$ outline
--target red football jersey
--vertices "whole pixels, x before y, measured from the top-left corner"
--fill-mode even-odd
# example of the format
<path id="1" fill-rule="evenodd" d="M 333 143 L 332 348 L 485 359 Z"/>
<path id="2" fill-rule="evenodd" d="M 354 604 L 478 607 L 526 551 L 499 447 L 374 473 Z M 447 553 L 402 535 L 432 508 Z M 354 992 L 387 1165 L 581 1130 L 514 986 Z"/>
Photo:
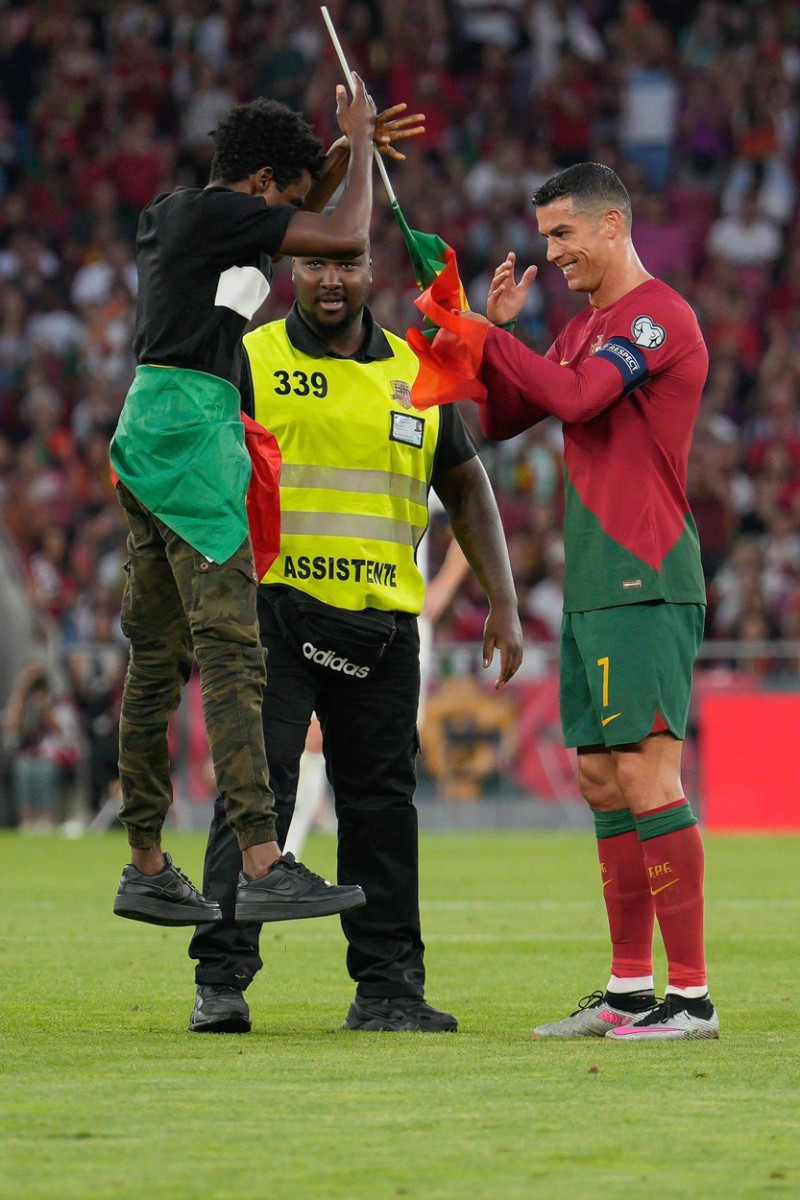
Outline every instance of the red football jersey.
<path id="1" fill-rule="evenodd" d="M 545 357 L 535 354 L 507 333 L 493 328 L 486 339 L 482 377 L 490 396 L 480 411 L 485 433 L 494 439 L 512 436 L 549 413 L 561 418 L 564 428 L 566 488 L 565 539 L 566 548 L 565 611 L 578 611 L 656 599 L 704 604 L 705 592 L 697 535 L 684 489 L 691 438 L 708 367 L 708 354 L 694 314 L 685 300 L 661 280 L 646 281 L 606 308 L 587 307 L 569 322 Z"/>

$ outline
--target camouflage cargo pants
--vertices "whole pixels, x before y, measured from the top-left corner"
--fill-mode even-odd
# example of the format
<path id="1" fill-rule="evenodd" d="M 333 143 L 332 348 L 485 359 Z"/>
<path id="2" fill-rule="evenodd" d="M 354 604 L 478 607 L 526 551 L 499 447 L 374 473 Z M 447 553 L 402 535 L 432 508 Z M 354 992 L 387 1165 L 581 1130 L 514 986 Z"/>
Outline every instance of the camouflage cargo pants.
<path id="1" fill-rule="evenodd" d="M 159 843 L 161 829 L 172 800 L 167 726 L 190 674 L 194 655 L 199 665 L 205 722 L 218 790 L 223 799 L 227 817 L 242 849 L 275 838 L 275 823 L 261 718 L 265 668 L 256 615 L 256 578 L 249 540 L 223 565 L 210 562 L 139 503 L 121 483 L 117 492 L 129 525 L 127 580 L 122 602 L 122 627 L 131 644 L 120 719 L 120 776 L 122 792 L 121 818 L 131 846 L 144 849 Z"/>

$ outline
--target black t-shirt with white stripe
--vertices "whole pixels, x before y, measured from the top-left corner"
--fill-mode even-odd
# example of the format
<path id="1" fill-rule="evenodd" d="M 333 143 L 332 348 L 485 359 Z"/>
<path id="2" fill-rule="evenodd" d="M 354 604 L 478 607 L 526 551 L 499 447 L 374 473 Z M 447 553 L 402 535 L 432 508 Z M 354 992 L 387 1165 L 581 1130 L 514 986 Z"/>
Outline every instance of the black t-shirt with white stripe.
<path id="1" fill-rule="evenodd" d="M 237 385 L 239 381 L 241 340 L 248 322 L 266 297 L 271 270 L 270 256 L 278 252 L 295 209 L 292 205 L 267 205 L 263 199 L 216 185 L 202 189 L 182 188 L 155 197 L 141 213 L 136 240 L 136 262 L 139 280 L 134 346 L 137 363 L 187 368 L 207 372 Z"/>

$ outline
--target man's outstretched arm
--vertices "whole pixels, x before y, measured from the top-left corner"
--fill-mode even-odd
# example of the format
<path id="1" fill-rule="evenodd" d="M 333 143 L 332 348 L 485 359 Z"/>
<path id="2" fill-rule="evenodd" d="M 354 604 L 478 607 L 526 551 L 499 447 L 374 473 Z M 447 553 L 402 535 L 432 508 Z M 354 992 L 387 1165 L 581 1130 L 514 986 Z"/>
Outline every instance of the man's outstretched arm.
<path id="1" fill-rule="evenodd" d="M 493 392 L 499 392 L 498 384 L 502 381 L 518 399 L 533 410 L 528 425 L 533 424 L 537 409 L 550 413 L 566 423 L 588 422 L 650 376 L 642 350 L 623 338 L 613 338 L 576 368 L 560 364 L 529 349 L 509 333 L 493 327 L 487 334 L 481 377 L 490 389 L 489 405 L 493 404 Z M 489 387 L 493 377 L 495 388 Z"/>

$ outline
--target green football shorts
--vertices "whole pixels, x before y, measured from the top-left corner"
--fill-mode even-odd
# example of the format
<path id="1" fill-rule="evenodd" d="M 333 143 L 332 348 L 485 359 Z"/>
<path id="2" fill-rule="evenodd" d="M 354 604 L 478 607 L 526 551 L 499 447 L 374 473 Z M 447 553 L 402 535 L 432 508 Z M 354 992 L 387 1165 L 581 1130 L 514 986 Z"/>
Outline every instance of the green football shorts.
<path id="1" fill-rule="evenodd" d="M 652 732 L 666 729 L 683 740 L 689 715 L 693 667 L 703 636 L 705 606 L 698 604 L 678 604 L 656 601 L 583 612 L 565 613 L 562 622 L 560 657 L 560 707 L 565 746 L 622 745 L 638 742 Z"/>

